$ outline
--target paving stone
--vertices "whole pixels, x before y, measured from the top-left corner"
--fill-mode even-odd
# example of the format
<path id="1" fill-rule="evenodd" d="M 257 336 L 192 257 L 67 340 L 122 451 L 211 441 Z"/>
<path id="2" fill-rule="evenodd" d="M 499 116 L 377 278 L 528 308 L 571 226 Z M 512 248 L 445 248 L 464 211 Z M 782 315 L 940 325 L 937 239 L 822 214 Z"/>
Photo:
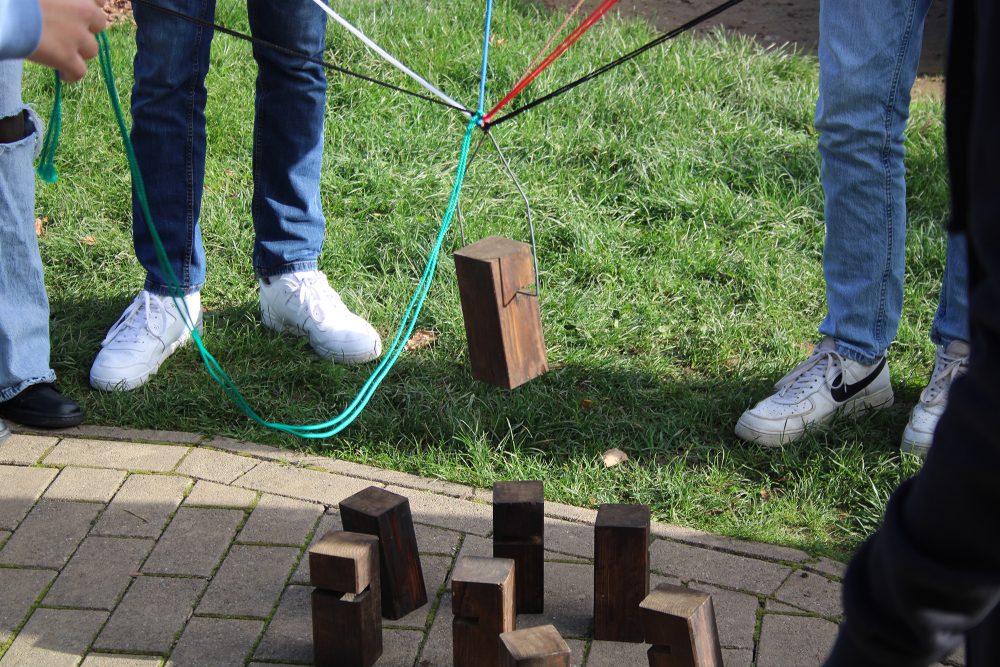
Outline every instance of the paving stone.
<path id="1" fill-rule="evenodd" d="M 145 574 L 169 574 L 207 577 L 211 575 L 236 533 L 237 527 L 245 515 L 243 511 L 227 509 L 203 509 L 182 507 L 176 513 L 143 568 Z"/>
<path id="2" fill-rule="evenodd" d="M 546 516 L 557 518 L 590 526 L 592 526 L 596 523 L 597 511 L 593 509 L 546 501 L 544 510 Z"/>
<path id="3" fill-rule="evenodd" d="M 419 553 L 424 554 L 437 554 L 453 556 L 457 549 L 461 533 L 442 529 L 422 524 L 415 524 L 415 529 Z"/>
<path id="4" fill-rule="evenodd" d="M 324 511 L 324 507 L 318 504 L 269 494 L 264 494 L 257 504 L 239 535 L 239 541 L 273 544 L 283 544 L 300 546 L 304 544 L 315 526 L 319 517 Z"/>
<path id="5" fill-rule="evenodd" d="M 80 468 L 68 466 L 61 471 L 58 476 L 45 492 L 44 497 L 51 500 L 63 500 L 108 503 L 112 498 L 125 479 L 127 472 L 117 470 Z"/>
<path id="6" fill-rule="evenodd" d="M 452 530 L 484 536 L 492 532 L 492 509 L 489 505 L 462 500 L 447 496 L 391 486 L 387 490 L 408 497 L 414 521 L 447 528 Z"/>
<path id="7" fill-rule="evenodd" d="M 754 633 L 756 625 L 756 615 L 760 605 L 757 598 L 748 594 L 730 591 L 702 584 L 694 584 L 691 588 L 711 595 L 715 613 L 720 642 L 722 646 L 741 649 L 753 649 L 754 643 Z"/>
<path id="8" fill-rule="evenodd" d="M 648 664 L 647 653 L 649 644 L 623 643 L 596 640 L 592 642 L 587 664 L 588 667 L 611 667 L 636 666 Z"/>
<path id="9" fill-rule="evenodd" d="M 128 429 L 115 427 L 92 425 L 82 425 L 72 428 L 60 430 L 60 436 L 101 440 L 183 444 L 197 444 L 205 438 L 198 434 L 164 430 Z"/>
<path id="10" fill-rule="evenodd" d="M 268 627 L 260 644 L 254 654 L 254 659 L 308 663 L 313 660 L 313 642 L 311 620 L 311 593 L 313 588 L 309 586 L 289 586 L 285 590 L 278 608 Z"/>
<path id="11" fill-rule="evenodd" d="M 197 478 L 225 484 L 231 483 L 258 464 L 257 460 L 247 457 L 207 449 L 193 448 L 176 469 L 178 473 Z"/>
<path id="12" fill-rule="evenodd" d="M 819 561 L 808 565 L 809 568 L 815 571 L 836 577 L 841 579 L 846 575 L 847 564 L 823 557 Z"/>
<path id="13" fill-rule="evenodd" d="M 195 484 L 191 492 L 184 500 L 184 505 L 193 505 L 211 507 L 238 508 L 249 508 L 254 502 L 257 497 L 257 492 L 247 489 L 237 488 L 209 481 L 199 480 Z"/>
<path id="14" fill-rule="evenodd" d="M 472 487 L 443 480 L 426 478 L 403 472 L 382 469 L 357 463 L 320 456 L 310 456 L 300 461 L 299 465 L 312 466 L 335 473 L 362 479 L 381 484 L 390 484 L 416 490 L 421 490 L 450 496 L 462 499 L 473 499 L 476 489 Z"/>
<path id="15" fill-rule="evenodd" d="M 420 667 L 453 667 L 452 632 L 453 613 L 450 593 L 443 595 L 425 643 L 416 664 Z"/>
<path id="16" fill-rule="evenodd" d="M 767 614 L 763 618 L 757 660 L 757 667 L 800 667 L 804 665 L 819 665 L 829 653 L 837 634 L 837 625 L 823 619 L 799 616 L 789 616 L 773 614 Z"/>
<path id="17" fill-rule="evenodd" d="M 158 653 L 166 653 L 190 615 L 196 599 L 206 585 L 205 580 L 196 578 L 154 577 L 143 576 L 135 579 L 125 597 L 112 614 L 111 618 L 94 643 L 94 649 Z"/>
<path id="18" fill-rule="evenodd" d="M 158 667 L 163 660 L 158 657 L 142 656 L 118 654 L 106 654 L 90 653 L 84 661 L 81 667 Z"/>
<path id="19" fill-rule="evenodd" d="M 300 469 L 264 461 L 233 483 L 238 486 L 290 497 L 317 502 L 330 506 L 335 506 L 348 497 L 372 485 L 371 482 L 320 471 Z"/>
<path id="20" fill-rule="evenodd" d="M 287 578 L 298 555 L 298 549 L 286 547 L 254 546 L 234 545 L 213 580 L 198 608 L 197 613 L 266 618 L 269 614 L 282 593 Z"/>
<path id="21" fill-rule="evenodd" d="M 289 450 L 223 437 L 215 437 L 208 442 L 206 446 L 215 449 L 226 451 L 240 455 L 251 456 L 271 461 L 295 462 L 306 458 L 303 454 Z"/>
<path id="22" fill-rule="evenodd" d="M 87 534 L 102 507 L 94 504 L 40 500 L 0 551 L 0 564 L 29 566 L 47 568 L 62 568 Z"/>
<path id="23" fill-rule="evenodd" d="M 422 556 L 421 561 L 426 589 L 428 596 L 429 602 L 401 619 L 387 622 L 392 625 L 424 628 L 433 602 L 445 584 L 452 562 L 451 557 L 431 556 Z"/>
<path id="24" fill-rule="evenodd" d="M 45 588 L 53 579 L 56 575 L 55 571 L 0 568 L 0 645 L 4 645 L 11 637 L 13 632 L 24 619 L 28 612 L 41 595 Z"/>
<path id="25" fill-rule="evenodd" d="M 43 461 L 49 465 L 75 465 L 102 468 L 112 468 L 135 471 L 158 472 L 167 472 L 173 470 L 187 451 L 187 447 L 180 446 L 114 442 L 105 440 L 63 439 Z"/>
<path id="26" fill-rule="evenodd" d="M 809 558 L 808 554 L 798 549 L 775 545 L 741 540 L 736 538 L 709 533 L 691 528 L 668 524 L 654 523 L 651 532 L 656 537 L 663 538 L 721 549 L 755 557 L 794 562 L 801 562 Z"/>
<path id="27" fill-rule="evenodd" d="M 383 654 L 378 663 L 380 665 L 392 666 L 397 665 L 407 667 L 414 664 L 420 644 L 423 639 L 423 633 L 409 630 L 393 629 L 385 629 L 383 633 Z"/>
<path id="28" fill-rule="evenodd" d="M 841 583 L 833 582 L 823 576 L 802 571 L 792 574 L 781 586 L 774 595 L 777 599 L 808 611 L 830 617 L 836 617 L 842 615 L 841 594 Z"/>
<path id="29" fill-rule="evenodd" d="M 12 533 L 8 531 L 0 531 L 0 549 L 11 535 Z"/>
<path id="30" fill-rule="evenodd" d="M 518 628 L 534 627 L 550 624 L 554 625 L 563 637 L 585 637 L 591 635 L 593 613 L 594 580 L 593 567 L 588 564 L 550 563 L 545 563 L 545 610 L 543 614 L 518 615 Z"/>
<path id="31" fill-rule="evenodd" d="M 47 606 L 77 607 L 111 610 L 131 582 L 132 577 L 155 544 L 151 539 L 111 538 L 91 536 L 83 542 L 49 591 L 44 601 Z"/>
<path id="32" fill-rule="evenodd" d="M 749 649 L 722 649 L 723 663 L 724 667 L 752 667 L 753 661 L 753 651 Z"/>
<path id="33" fill-rule="evenodd" d="M 793 606 L 772 599 L 768 599 L 765 604 L 765 608 L 766 612 L 775 612 L 784 613 L 789 612 L 795 614 L 799 614 L 803 613 L 803 610 Z"/>
<path id="34" fill-rule="evenodd" d="M 167 663 L 167 667 L 203 667 L 208 664 L 214 667 L 243 667 L 263 626 L 261 621 L 194 617 L 190 620 Z"/>
<path id="35" fill-rule="evenodd" d="M 46 488 L 59 472 L 53 469 L 28 468 L 0 465 L 0 529 L 13 530 L 27 514 Z"/>
<path id="36" fill-rule="evenodd" d="M 291 578 L 290 583 L 299 584 L 310 584 L 308 564 L 308 548 L 310 548 L 316 543 L 330 530 L 342 530 L 342 525 L 338 512 L 332 511 L 324 515 L 320 520 L 315 530 L 309 545 L 304 551 L 297 567 Z"/>
<path id="37" fill-rule="evenodd" d="M 45 452 L 58 442 L 58 438 L 46 437 L 18 434 L 14 434 L 0 446 L 0 465 L 31 465 L 37 462 Z"/>
<path id="38" fill-rule="evenodd" d="M 190 483 L 188 478 L 176 476 L 152 475 L 140 475 L 129 476 L 111 502 L 95 527 L 95 534 L 113 536 L 158 537 L 169 517 L 180 503 L 184 492 Z"/>
<path id="39" fill-rule="evenodd" d="M 16 666 L 75 667 L 80 661 L 97 632 L 108 616 L 107 612 L 87 610 L 67 610 L 37 609 L 32 615 L 28 622 L 0 661 L 0 667 Z"/>
<path id="40" fill-rule="evenodd" d="M 546 517 L 545 522 L 545 549 L 586 559 L 592 559 L 594 555 L 594 528 L 595 527 Z"/>
<path id="41" fill-rule="evenodd" d="M 756 593 L 772 594 L 790 573 L 790 569 L 785 566 L 740 556 L 690 546 L 665 540 L 656 540 L 651 547 L 651 560 L 653 569 L 663 573 L 677 576 L 684 580 L 693 580 Z"/>

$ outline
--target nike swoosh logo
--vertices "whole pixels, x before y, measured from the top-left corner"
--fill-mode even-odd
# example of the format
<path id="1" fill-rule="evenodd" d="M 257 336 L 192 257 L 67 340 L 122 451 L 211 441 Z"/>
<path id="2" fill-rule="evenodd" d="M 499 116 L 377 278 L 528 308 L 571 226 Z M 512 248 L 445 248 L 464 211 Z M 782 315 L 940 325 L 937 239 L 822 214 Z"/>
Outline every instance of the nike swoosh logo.
<path id="1" fill-rule="evenodd" d="M 851 384 L 843 383 L 831 389 L 831 397 L 840 404 L 850 399 L 868 387 L 877 377 L 886 364 L 886 359 L 884 356 L 873 371 L 867 376 L 858 382 Z M 843 376 L 841 373 L 834 381 L 835 385 L 842 380 Z"/>

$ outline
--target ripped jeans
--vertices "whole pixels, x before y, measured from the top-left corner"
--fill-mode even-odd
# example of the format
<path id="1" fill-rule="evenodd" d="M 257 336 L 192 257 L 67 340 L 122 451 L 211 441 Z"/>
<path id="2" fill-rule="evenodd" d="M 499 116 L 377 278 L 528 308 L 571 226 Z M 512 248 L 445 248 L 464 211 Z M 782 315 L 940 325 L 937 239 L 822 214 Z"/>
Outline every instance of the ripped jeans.
<path id="1" fill-rule="evenodd" d="M 34 160 L 41 141 L 41 124 L 34 112 L 29 110 L 25 123 L 27 137 L 12 143 L 0 143 L 0 401 L 9 400 L 31 385 L 55 381 L 55 372 L 50 368 L 49 307 L 43 279 L 43 272 L 34 223 Z M 0 119 L 15 116 L 27 110 L 21 99 L 21 78 L 23 62 L 19 60 L 2 60 L 0 64 Z"/>

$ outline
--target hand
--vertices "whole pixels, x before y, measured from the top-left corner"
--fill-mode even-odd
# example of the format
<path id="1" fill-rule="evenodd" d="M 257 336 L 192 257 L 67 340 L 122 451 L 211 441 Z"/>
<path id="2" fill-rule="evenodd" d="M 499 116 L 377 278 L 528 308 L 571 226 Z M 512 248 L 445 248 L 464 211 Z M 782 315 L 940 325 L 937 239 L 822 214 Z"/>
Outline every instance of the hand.
<path id="1" fill-rule="evenodd" d="M 36 62 L 57 69 L 65 81 L 77 81 L 86 74 L 86 61 L 98 55 L 98 46 L 94 35 L 106 28 L 107 21 L 101 0 L 39 0 L 43 21 L 41 40 L 37 49 L 28 59 Z"/>

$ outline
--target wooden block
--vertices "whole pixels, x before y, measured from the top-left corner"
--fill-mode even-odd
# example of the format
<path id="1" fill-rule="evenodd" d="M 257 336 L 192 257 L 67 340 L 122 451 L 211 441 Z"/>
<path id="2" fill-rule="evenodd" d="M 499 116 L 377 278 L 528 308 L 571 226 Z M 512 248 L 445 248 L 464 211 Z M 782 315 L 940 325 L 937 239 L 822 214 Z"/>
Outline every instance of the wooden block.
<path id="1" fill-rule="evenodd" d="M 640 605 L 645 642 L 653 644 L 658 662 L 654 663 L 654 650 L 649 653 L 651 667 L 724 667 L 711 595 L 694 590 L 668 584 L 660 584 Z"/>
<path id="2" fill-rule="evenodd" d="M 455 252 L 454 259 L 468 342 L 472 374 L 478 380 L 504 388 L 512 389 L 546 372 L 548 368 L 537 295 L 533 295 L 535 279 L 531 248 L 526 244 L 495 236 L 481 240 Z"/>
<path id="3" fill-rule="evenodd" d="M 493 530 L 495 538 L 507 539 L 540 538 L 544 536 L 544 487 L 542 481 L 505 481 L 495 483 L 493 487 Z"/>
<path id="4" fill-rule="evenodd" d="M 377 487 L 370 487 L 340 502 L 340 514 L 345 530 L 376 536 L 379 540 L 381 596 L 382 612 L 385 618 L 398 620 L 427 603 L 427 596 L 412 517 L 408 500 L 404 497 Z"/>
<path id="5" fill-rule="evenodd" d="M 600 640 L 640 643 L 644 641 L 639 605 L 649 593 L 649 566 L 650 510 L 648 506 L 632 505 L 600 505 L 595 528 L 594 605 L 594 638 Z"/>
<path id="6" fill-rule="evenodd" d="M 571 649 L 553 625 L 548 625 L 500 634 L 500 667 L 570 667 Z"/>
<path id="7" fill-rule="evenodd" d="M 370 589 L 356 596 L 349 594 L 337 594 L 317 589 L 312 592 L 312 607 L 314 658 L 316 667 L 372 667 L 383 653 L 381 610 L 379 596 Z"/>
<path id="8" fill-rule="evenodd" d="M 515 610 L 514 589 L 515 583 L 514 562 L 508 559 L 465 557 L 457 564 L 452 577 L 452 604 L 455 617 L 453 621 L 453 667 L 498 667 L 500 650 L 499 635 L 515 630 Z"/>
<path id="9" fill-rule="evenodd" d="M 330 592 L 360 594 L 375 581 L 376 595 L 380 595 L 377 584 L 379 579 L 378 538 L 371 535 L 341 531 L 330 531 L 309 550 L 309 566 L 311 582 L 313 586 Z"/>
<path id="10" fill-rule="evenodd" d="M 515 610 L 517 614 L 539 614 L 544 612 L 544 545 L 540 538 L 521 540 L 494 540 L 493 557 L 513 560 L 515 564 Z"/>

